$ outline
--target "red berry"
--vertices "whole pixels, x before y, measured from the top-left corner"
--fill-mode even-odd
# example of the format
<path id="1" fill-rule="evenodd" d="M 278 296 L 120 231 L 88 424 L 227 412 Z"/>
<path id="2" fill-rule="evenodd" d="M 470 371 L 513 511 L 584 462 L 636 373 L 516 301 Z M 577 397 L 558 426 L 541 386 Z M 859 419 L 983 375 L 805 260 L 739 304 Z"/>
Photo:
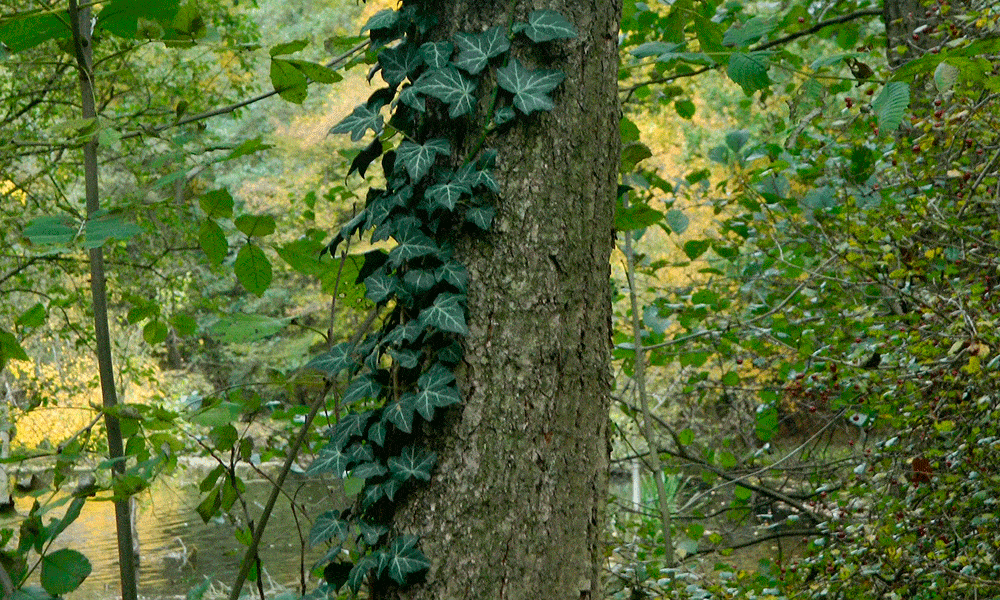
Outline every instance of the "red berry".
<path id="1" fill-rule="evenodd" d="M 804 17 L 800 17 L 802 16 L 798 17 L 798 21 L 800 24 L 805 22 L 805 21 Z"/>

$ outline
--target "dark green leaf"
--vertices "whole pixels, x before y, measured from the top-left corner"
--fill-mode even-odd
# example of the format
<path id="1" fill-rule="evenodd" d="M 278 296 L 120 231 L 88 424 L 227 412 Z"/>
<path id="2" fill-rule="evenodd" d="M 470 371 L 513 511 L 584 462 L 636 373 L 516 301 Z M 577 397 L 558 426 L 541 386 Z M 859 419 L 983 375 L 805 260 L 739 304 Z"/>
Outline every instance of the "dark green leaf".
<path id="1" fill-rule="evenodd" d="M 416 184 L 428 173 L 435 160 L 437 155 L 450 155 L 450 145 L 447 139 L 441 138 L 434 138 L 423 144 L 417 144 L 407 140 L 401 143 L 397 151 L 398 158 L 405 167 L 411 179 L 411 183 Z"/>
<path id="2" fill-rule="evenodd" d="M 331 436 L 334 439 L 342 439 L 347 440 L 353 437 L 359 437 L 363 436 L 366 426 L 372 414 L 372 411 L 366 411 L 362 413 L 357 413 L 353 412 L 343 416 L 337 424 Z"/>
<path id="3" fill-rule="evenodd" d="M 402 586 L 406 581 L 407 575 L 429 569 L 431 564 L 425 555 L 415 548 L 410 547 L 398 551 L 394 550 L 390 553 L 386 571 L 393 580 Z"/>
<path id="4" fill-rule="evenodd" d="M 15 53 L 36 46 L 52 39 L 67 39 L 73 36 L 68 25 L 70 21 L 68 11 L 63 10 L 57 12 L 37 14 L 24 14 L 3 20 L 0 24 L 0 41 L 10 53 Z"/>
<path id="5" fill-rule="evenodd" d="M 389 353 L 393 360 L 403 368 L 408 369 L 416 368 L 420 354 L 412 350 L 404 350 L 390 349 Z"/>
<path id="6" fill-rule="evenodd" d="M 497 70 L 498 82 L 500 87 L 514 94 L 514 104 L 523 114 L 529 114 L 537 110 L 552 110 L 554 104 L 548 93 L 555 89 L 563 80 L 565 76 L 561 71 L 544 69 L 530 71 L 524 68 L 517 59 L 512 59 L 507 66 Z"/>
<path id="7" fill-rule="evenodd" d="M 199 230 L 199 244 L 209 261 L 217 265 L 222 263 L 228 253 L 228 241 L 220 226 L 214 221 L 210 219 L 202 223 Z"/>
<path id="8" fill-rule="evenodd" d="M 368 479 L 380 476 L 388 472 L 388 469 L 381 463 L 373 461 L 360 464 L 354 467 L 351 471 L 351 476 L 363 479 Z"/>
<path id="9" fill-rule="evenodd" d="M 220 188 L 208 192 L 202 195 L 199 199 L 199 205 L 209 218 L 231 218 L 233 214 L 234 199 L 226 188 Z"/>
<path id="10" fill-rule="evenodd" d="M 435 205 L 449 211 L 453 211 L 459 199 L 464 195 L 471 194 L 471 189 L 467 186 L 460 183 L 456 183 L 452 182 L 436 184 L 428 188 L 424 195 L 429 199 L 433 201 Z"/>
<path id="11" fill-rule="evenodd" d="M 438 407 L 444 407 L 459 403 L 461 400 L 458 390 L 452 386 L 421 389 L 416 395 L 414 399 L 414 405 L 423 418 L 429 422 L 433 420 L 434 410 Z"/>
<path id="12" fill-rule="evenodd" d="M 477 75 L 487 64 L 490 59 L 507 51 L 510 47 L 510 42 L 503 28 L 496 26 L 478 34 L 457 33 L 454 39 L 460 52 L 453 63 L 470 74 Z"/>
<path id="13" fill-rule="evenodd" d="M 370 30 L 385 29 L 389 29 L 395 26 L 398 22 L 400 17 L 399 12 L 390 9 L 386 9 L 378 12 L 369 19 L 360 31 L 362 34 Z"/>
<path id="14" fill-rule="evenodd" d="M 474 224 L 480 229 L 487 231 L 490 229 L 495 213 L 495 209 L 491 206 L 480 206 L 469 208 L 466 213 L 466 220 Z"/>
<path id="15" fill-rule="evenodd" d="M 381 135 L 383 128 L 383 117 L 379 111 L 370 109 L 366 105 L 361 105 L 355 108 L 353 112 L 332 128 L 330 129 L 329 133 L 350 133 L 352 141 L 359 141 L 365 134 L 369 128 L 377 135 Z"/>
<path id="16" fill-rule="evenodd" d="M 418 92 L 438 99 L 450 106 L 449 114 L 453 119 L 470 112 L 475 102 L 474 92 L 476 85 L 475 81 L 467 78 L 457 69 L 451 65 L 444 68 L 428 70 L 418 78 L 413 87 Z"/>
<path id="17" fill-rule="evenodd" d="M 258 296 L 262 295 L 270 286 L 272 279 L 272 269 L 270 261 L 259 247 L 251 243 L 247 243 L 238 253 L 234 266 L 234 271 L 238 279 L 248 291 Z"/>
<path id="18" fill-rule="evenodd" d="M 690 120 L 694 115 L 696 111 L 695 104 L 689 100 L 678 100 L 673 103 L 678 115 L 682 118 Z"/>
<path id="19" fill-rule="evenodd" d="M 361 587 L 371 570 L 377 566 L 377 559 L 371 555 L 366 555 L 359 560 L 354 566 L 348 578 L 347 585 L 356 593 Z"/>
<path id="20" fill-rule="evenodd" d="M 372 524 L 364 520 L 358 520 L 357 524 L 359 532 L 366 545 L 373 546 L 378 543 L 379 539 L 388 532 L 388 526 Z"/>
<path id="21" fill-rule="evenodd" d="M 408 271 L 404 277 L 404 284 L 412 294 L 417 294 L 422 293 L 430 289 L 437 281 L 432 271 L 419 269 Z"/>
<path id="22" fill-rule="evenodd" d="M 557 12 L 550 10 L 535 10 L 529 16 L 528 25 L 523 31 L 535 44 L 556 39 L 575 38 L 577 33 L 573 25 Z"/>
<path id="23" fill-rule="evenodd" d="M 379 54 L 378 62 L 381 66 L 383 80 L 390 86 L 395 88 L 420 67 L 423 61 L 421 54 L 412 44 L 404 44 L 397 47 L 383 50 Z"/>
<path id="24" fill-rule="evenodd" d="M 739 152 L 747 142 L 750 134 L 747 130 L 739 130 L 737 131 L 729 132 L 726 136 L 726 145 L 734 152 Z"/>
<path id="25" fill-rule="evenodd" d="M 469 276 L 468 272 L 461 262 L 453 260 L 449 260 L 443 264 L 435 271 L 434 275 L 437 281 L 444 281 L 454 286 L 459 292 L 465 292 L 468 286 Z"/>
<path id="26" fill-rule="evenodd" d="M 414 394 L 410 393 L 405 395 L 397 401 L 390 404 L 384 409 L 383 420 L 392 423 L 399 429 L 405 433 L 411 433 L 415 407 L 413 403 Z"/>
<path id="27" fill-rule="evenodd" d="M 420 325 L 436 327 L 441 330 L 456 333 L 462 335 L 466 335 L 468 331 L 465 321 L 465 310 L 463 306 L 464 295 L 444 292 L 438 295 L 432 305 L 422 310 L 419 315 Z"/>
<path id="28" fill-rule="evenodd" d="M 145 325 L 143 329 L 143 337 L 146 342 L 151 345 L 155 345 L 165 341 L 169 333 L 166 324 L 158 320 L 153 320 Z"/>
<path id="29" fill-rule="evenodd" d="M 694 260 L 703 254 L 710 246 L 710 242 L 706 240 L 690 240 L 684 244 L 683 249 L 689 259 Z"/>
<path id="30" fill-rule="evenodd" d="M 436 255 L 441 252 L 433 240 L 425 235 L 416 227 L 412 226 L 396 232 L 394 236 L 398 244 L 389 252 L 389 260 L 392 265 L 397 267 L 405 261 L 421 256 L 432 254 Z"/>
<path id="31" fill-rule="evenodd" d="M 327 352 L 315 357 L 306 364 L 305 368 L 318 370 L 328 377 L 332 378 L 338 375 L 342 370 L 352 368 L 357 364 L 352 355 L 353 347 L 350 343 L 345 342 L 336 345 Z"/>
<path id="32" fill-rule="evenodd" d="M 384 269 L 381 269 L 365 279 L 366 297 L 373 302 L 377 304 L 384 302 L 390 298 L 395 294 L 396 286 L 396 278 L 385 273 Z"/>
<path id="33" fill-rule="evenodd" d="M 430 481 L 431 470 L 436 462 L 436 453 L 412 446 L 405 447 L 400 455 L 389 458 L 388 463 L 389 469 L 392 473 L 394 478 L 400 481 L 405 481 L 411 478 L 415 478 L 425 481 Z"/>
<path id="34" fill-rule="evenodd" d="M 371 377 L 367 375 L 363 375 L 354 379 L 345 391 L 341 400 L 342 405 L 349 405 L 362 400 L 366 398 L 377 399 L 382 392 L 382 386 Z"/>
<path id="35" fill-rule="evenodd" d="M 55 596 L 59 596 L 76 590 L 91 572 L 92 568 L 90 561 L 78 551 L 69 549 L 62 549 L 43 556 L 41 560 L 42 565 L 40 580 L 43 588 L 49 593 Z"/>
<path id="36" fill-rule="evenodd" d="M 756 412 L 756 434 L 759 440 L 763 442 L 767 442 L 771 440 L 777 432 L 778 426 L 778 416 L 776 408 L 772 406 L 763 406 Z"/>
<path id="37" fill-rule="evenodd" d="M 454 49 L 454 47 L 451 42 L 443 41 L 441 42 L 427 42 L 421 45 L 419 49 L 420 55 L 428 66 L 433 69 L 437 69 L 444 68 L 448 62 Z"/>
<path id="38" fill-rule="evenodd" d="M 425 372 L 418 378 L 418 385 L 421 389 L 440 388 L 447 386 L 453 383 L 456 379 L 455 375 L 450 369 L 439 363 L 435 363 Z"/>
<path id="39" fill-rule="evenodd" d="M 269 52 L 271 57 L 295 53 L 303 49 L 308 45 L 309 41 L 308 39 L 295 40 L 295 41 L 278 44 L 272 47 Z"/>
<path id="40" fill-rule="evenodd" d="M 730 79 L 742 87 L 745 94 L 750 95 L 759 90 L 765 89 L 770 86 L 771 82 L 768 75 L 769 61 L 769 54 L 765 52 L 753 52 L 749 53 L 733 53 L 730 57 L 727 73 Z"/>
<path id="41" fill-rule="evenodd" d="M 615 215 L 615 228 L 619 231 L 631 231 L 639 229 L 643 229 L 663 219 L 663 213 L 651 208 L 647 205 L 642 203 L 635 203 L 626 208 L 619 202 Z"/>
<path id="42" fill-rule="evenodd" d="M 160 0 L 152 2 L 135 2 L 131 0 L 115 0 L 105 4 L 97 16 L 95 30 L 103 30 L 124 38 L 133 39 L 140 37 L 163 37 L 163 26 L 169 26 L 177 15 L 179 6 L 178 0 Z M 156 22 L 159 35 L 153 36 L 147 27 L 140 28 L 140 23 Z"/>
<path id="43" fill-rule="evenodd" d="M 906 82 L 894 81 L 886 84 L 872 103 L 872 107 L 878 118 L 879 135 L 884 135 L 894 132 L 899 126 L 910 101 L 909 86 Z"/>

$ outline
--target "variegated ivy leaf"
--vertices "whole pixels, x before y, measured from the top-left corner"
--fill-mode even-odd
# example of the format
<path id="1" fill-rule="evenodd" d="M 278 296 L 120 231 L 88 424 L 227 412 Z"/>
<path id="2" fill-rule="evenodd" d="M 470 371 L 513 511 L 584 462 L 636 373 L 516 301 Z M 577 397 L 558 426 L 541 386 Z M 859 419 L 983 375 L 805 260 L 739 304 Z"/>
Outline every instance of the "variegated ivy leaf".
<path id="1" fill-rule="evenodd" d="M 420 67 L 423 62 L 422 54 L 411 44 L 402 44 L 397 47 L 383 50 L 379 54 L 378 61 L 382 68 L 382 76 L 386 83 L 395 88 Z"/>
<path id="2" fill-rule="evenodd" d="M 412 446 L 405 447 L 400 455 L 389 458 L 388 463 L 389 469 L 392 473 L 394 478 L 404 482 L 412 477 L 425 481 L 429 481 L 432 469 L 436 461 L 436 453 Z"/>
<path id="3" fill-rule="evenodd" d="M 446 66 L 450 58 L 454 48 L 451 42 L 444 41 L 440 42 L 428 42 L 421 45 L 419 49 L 420 54 L 426 64 L 431 68 L 439 69 Z"/>
<path id="4" fill-rule="evenodd" d="M 459 53 L 454 62 L 460 68 L 473 75 L 478 74 L 487 64 L 490 59 L 507 51 L 510 47 L 510 42 L 503 28 L 496 26 L 478 34 L 457 33 L 455 37 L 456 44 L 459 49 Z"/>
<path id="5" fill-rule="evenodd" d="M 438 99 L 450 106 L 449 114 L 453 119 L 470 112 L 475 102 L 474 92 L 476 83 L 462 75 L 460 71 L 451 65 L 440 69 L 431 69 L 420 76 L 414 85 L 416 91 Z"/>
<path id="6" fill-rule="evenodd" d="M 550 110 L 554 109 L 554 103 L 548 94 L 564 80 L 565 76 L 561 71 L 548 69 L 528 70 L 516 59 L 512 59 L 507 66 L 497 70 L 498 83 L 502 88 L 514 94 L 514 104 L 523 114 L 529 114 L 537 110 Z"/>
<path id="7" fill-rule="evenodd" d="M 464 295 L 444 292 L 438 295 L 431 306 L 423 309 L 419 315 L 419 320 L 423 326 L 432 326 L 441 330 L 464 335 L 469 332 L 465 322 Z"/>
<path id="8" fill-rule="evenodd" d="M 574 26 L 570 23 L 559 13 L 551 10 L 536 10 L 530 14 L 527 26 L 523 28 L 524 33 L 535 43 L 539 43 L 556 39 L 576 38 L 577 34 Z"/>
<path id="9" fill-rule="evenodd" d="M 353 112 L 332 128 L 329 130 L 329 134 L 340 133 L 350 133 L 352 141 L 359 141 L 365 134 L 368 129 L 374 131 L 376 135 L 380 135 L 383 131 L 383 117 L 380 112 L 371 110 L 366 105 L 361 105 L 355 108 Z"/>
<path id="10" fill-rule="evenodd" d="M 423 144 L 417 144 L 408 140 L 401 143 L 397 151 L 397 155 L 410 175 L 411 183 L 416 184 L 429 172 L 436 159 L 437 155 L 450 155 L 450 145 L 447 139 L 441 138 L 434 138 Z"/>
<path id="11" fill-rule="evenodd" d="M 309 538 L 309 542 L 311 547 L 328 541 L 336 537 L 340 543 L 346 540 L 350 531 L 349 523 L 341 519 L 339 510 L 325 512 L 316 519 L 310 531 Z"/>
<path id="12" fill-rule="evenodd" d="M 452 285 L 461 292 L 465 292 L 467 288 L 469 277 L 468 272 L 461 262 L 450 260 L 441 265 L 435 272 L 435 276 L 438 281 L 444 281 Z"/>
<path id="13" fill-rule="evenodd" d="M 306 364 L 305 368 L 318 370 L 328 377 L 334 377 L 339 374 L 342 370 L 351 368 L 355 366 L 356 362 L 352 354 L 353 348 L 352 344 L 346 342 L 338 344 L 327 352 L 315 357 Z"/>
<path id="14" fill-rule="evenodd" d="M 382 389 L 382 385 L 378 383 L 369 375 L 362 375 L 353 380 L 345 391 L 341 400 L 342 405 L 349 405 L 362 400 L 366 398 L 377 399 L 381 393 Z"/>

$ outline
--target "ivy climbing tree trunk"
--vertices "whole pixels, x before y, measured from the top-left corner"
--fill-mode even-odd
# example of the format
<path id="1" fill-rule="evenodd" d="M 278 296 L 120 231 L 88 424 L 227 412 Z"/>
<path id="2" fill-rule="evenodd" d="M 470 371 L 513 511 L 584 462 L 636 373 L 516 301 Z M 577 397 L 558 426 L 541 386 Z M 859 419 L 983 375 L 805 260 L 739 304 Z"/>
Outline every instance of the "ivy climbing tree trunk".
<path id="1" fill-rule="evenodd" d="M 514 55 L 529 68 L 559 69 L 567 76 L 553 97 L 555 109 L 535 113 L 485 142 L 498 150 L 497 175 L 501 190 L 492 231 L 459 244 L 459 258 L 469 269 L 468 334 L 460 377 L 463 400 L 453 411 L 444 432 L 429 442 L 440 458 L 431 482 L 405 498 L 395 517 L 397 533 L 419 535 L 421 547 L 432 564 L 424 584 L 390 592 L 393 597 L 429 599 L 489 598 L 536 599 L 601 598 L 602 534 L 607 485 L 611 295 L 609 257 L 613 242 L 613 211 L 620 151 L 617 89 L 619 1 L 591 0 L 504 1 L 444 0 L 429 3 L 438 17 L 437 39 L 447 39 L 454 31 L 478 31 L 513 18 L 524 22 L 532 10 L 544 8 L 562 13 L 580 32 L 575 39 L 539 47 L 514 47 Z M 453 148 L 469 143 L 453 139 Z"/>

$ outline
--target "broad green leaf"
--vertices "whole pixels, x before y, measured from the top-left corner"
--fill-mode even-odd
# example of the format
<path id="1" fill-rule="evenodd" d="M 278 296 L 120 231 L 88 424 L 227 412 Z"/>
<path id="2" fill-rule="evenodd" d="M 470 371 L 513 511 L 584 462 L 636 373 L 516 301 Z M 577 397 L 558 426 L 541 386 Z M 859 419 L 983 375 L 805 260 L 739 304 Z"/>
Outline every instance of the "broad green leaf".
<path id="1" fill-rule="evenodd" d="M 660 41 L 644 42 L 634 49 L 630 50 L 630 54 L 639 59 L 674 53 L 678 50 L 683 48 L 683 45 L 678 43 L 671 43 Z"/>
<path id="2" fill-rule="evenodd" d="M 217 337 L 224 343 L 246 343 L 266 338 L 280 331 L 290 323 L 291 318 L 278 319 L 263 315 L 235 313 L 223 317 L 209 328 L 209 333 Z"/>
<path id="3" fill-rule="evenodd" d="M 683 249 L 688 258 L 692 260 L 696 259 L 707 251 L 710 246 L 710 242 L 707 240 L 690 240 L 684 244 Z"/>
<path id="4" fill-rule="evenodd" d="M 615 228 L 619 231 L 631 231 L 645 228 L 663 219 L 664 215 L 661 212 L 651 208 L 647 205 L 642 203 L 635 203 L 626 208 L 620 202 L 616 208 L 615 219 Z"/>
<path id="5" fill-rule="evenodd" d="M 19 327 L 34 328 L 39 326 L 45 323 L 47 318 L 47 312 L 43 303 L 37 303 L 19 315 L 15 322 Z"/>
<path id="6" fill-rule="evenodd" d="M 45 14 L 26 14 L 6 19 L 0 23 L 0 41 L 10 53 L 15 53 L 36 46 L 52 39 L 68 39 L 73 35 L 68 25 L 70 21 L 68 11 L 63 11 Z"/>
<path id="7" fill-rule="evenodd" d="M 694 440 L 694 431 L 690 428 L 686 428 L 678 433 L 678 439 L 681 445 L 690 445 Z"/>
<path id="8" fill-rule="evenodd" d="M 231 218 L 233 213 L 234 200 L 227 188 L 220 188 L 208 192 L 202 195 L 199 199 L 199 205 L 209 218 Z"/>
<path id="9" fill-rule="evenodd" d="M 621 161 L 620 172 L 624 174 L 631 173 L 638 163 L 653 156 L 651 150 L 644 144 L 640 142 L 633 142 L 624 146 L 621 153 Z"/>
<path id="10" fill-rule="evenodd" d="M 307 97 L 308 89 L 308 80 L 303 73 L 287 60 L 272 58 L 270 69 L 270 77 L 273 88 L 277 91 L 283 100 L 301 105 Z"/>
<path id="11" fill-rule="evenodd" d="M 146 342 L 151 345 L 155 345 L 164 342 L 167 338 L 169 332 L 166 324 L 158 320 L 153 320 L 146 324 L 143 329 L 143 337 Z"/>
<path id="12" fill-rule="evenodd" d="M 33 219 L 25 228 L 22 233 L 32 244 L 37 245 L 57 244 L 64 245 L 72 242 L 78 230 L 71 218 L 67 216 L 44 216 Z"/>
<path id="13" fill-rule="evenodd" d="M 123 220 L 120 214 L 105 214 L 88 220 L 85 227 L 84 247 L 88 249 L 101 246 L 109 239 L 126 240 L 142 232 L 141 228 L 134 224 Z"/>
<path id="14" fill-rule="evenodd" d="M 734 53 L 730 56 L 727 74 L 731 80 L 740 85 L 746 95 L 752 95 L 755 91 L 764 89 L 770 86 L 771 82 L 768 75 L 769 61 L 769 52 L 752 52 L 750 53 Z"/>
<path id="15" fill-rule="evenodd" d="M 689 223 L 688 217 L 679 209 L 672 209 L 666 212 L 666 221 L 671 230 L 674 234 L 681 235 L 687 230 Z"/>
<path id="16" fill-rule="evenodd" d="M 240 231 L 249 237 L 263 237 L 274 233 L 276 227 L 274 218 L 269 215 L 241 215 L 235 219 L 234 224 Z"/>
<path id="17" fill-rule="evenodd" d="M 221 160 L 225 161 L 231 160 L 260 151 L 270 149 L 273 145 L 263 143 L 261 135 L 257 137 L 246 141 L 233 148 L 229 155 Z M 226 217 L 231 216 L 231 206 L 230 213 Z"/>
<path id="18" fill-rule="evenodd" d="M 0 371 L 4 368 L 9 360 L 17 360 L 28 361 L 29 359 L 24 349 L 19 343 L 13 333 L 0 327 Z"/>
<path id="19" fill-rule="evenodd" d="M 94 31 L 103 30 L 126 39 L 134 39 L 139 37 L 149 37 L 150 28 L 140 28 L 140 23 L 152 21 L 162 25 L 159 37 L 163 35 L 162 27 L 167 27 L 171 25 L 179 11 L 179 0 L 159 0 L 144 2 L 136 2 L 132 0 L 113 0 L 104 4 L 102 9 L 98 12 Z M 141 35 L 147 32 L 146 36 Z"/>
<path id="20" fill-rule="evenodd" d="M 764 36 L 768 34 L 777 25 L 777 21 L 772 19 L 754 16 L 745 23 L 735 23 L 725 33 L 722 41 L 723 45 L 731 47 L 747 47 L 759 41 Z"/>
<path id="21" fill-rule="evenodd" d="M 338 543 L 346 541 L 350 532 L 350 524 L 340 518 L 340 510 L 332 510 L 324 513 L 317 517 L 309 533 L 309 543 L 311 547 L 323 543 L 325 543 L 332 539 L 336 538 Z"/>
<path id="22" fill-rule="evenodd" d="M 725 140 L 728 147 L 734 152 L 739 152 L 747 142 L 750 134 L 747 130 L 740 130 L 727 133 Z"/>
<path id="23" fill-rule="evenodd" d="M 270 285 L 272 280 L 272 269 L 270 261 L 261 249 L 257 246 L 248 242 L 239 250 L 234 266 L 234 271 L 241 284 L 250 292 L 258 296 L 263 295 Z"/>
<path id="24" fill-rule="evenodd" d="M 514 104 L 523 114 L 529 114 L 537 110 L 552 110 L 554 104 L 548 93 L 555 89 L 563 80 L 565 76 L 562 72 L 557 70 L 541 69 L 529 71 L 515 57 L 504 67 L 497 70 L 498 83 L 500 87 L 514 94 Z"/>
<path id="25" fill-rule="evenodd" d="M 40 580 L 43 588 L 52 595 L 59 596 L 76 590 L 89 575 L 92 569 L 90 561 L 78 551 L 69 549 L 63 549 L 44 555 L 41 560 L 42 565 Z"/>
<path id="26" fill-rule="evenodd" d="M 886 84 L 872 103 L 872 107 L 877 116 L 880 135 L 886 135 L 895 131 L 899 126 L 910 101 L 909 86 L 906 82 L 893 81 Z"/>
<path id="27" fill-rule="evenodd" d="M 457 389 L 452 386 L 421 389 L 416 395 L 414 399 L 414 405 L 423 418 L 429 422 L 433 420 L 434 410 L 438 407 L 444 407 L 459 403 L 461 402 L 461 398 Z"/>
<path id="28" fill-rule="evenodd" d="M 778 428 L 778 415 L 777 410 L 774 406 L 766 405 L 762 405 L 757 409 L 755 433 L 758 439 L 763 442 L 769 442 L 777 432 Z"/>
<path id="29" fill-rule="evenodd" d="M 214 220 L 206 219 L 200 226 L 198 237 L 200 246 L 210 262 L 217 265 L 221 264 L 228 254 L 229 249 L 227 238 L 219 225 Z"/>
<path id="30" fill-rule="evenodd" d="M 271 57 L 290 54 L 297 52 L 305 48 L 309 43 L 309 39 L 301 39 L 290 42 L 281 43 L 272 47 L 269 52 Z"/>
<path id="31" fill-rule="evenodd" d="M 957 81 L 961 71 L 958 68 L 943 61 L 936 66 L 934 73 L 934 83 L 937 90 L 942 93 L 946 92 L 952 88 Z"/>
<path id="32" fill-rule="evenodd" d="M 406 446 L 400 455 L 389 458 L 388 467 L 395 479 L 402 481 L 414 478 L 426 481 L 430 481 L 431 470 L 436 462 L 436 453 L 412 446 Z"/>
<path id="33" fill-rule="evenodd" d="M 390 86 L 395 88 L 420 67 L 423 61 L 421 53 L 411 44 L 404 44 L 397 47 L 382 50 L 379 54 L 378 61 L 381 66 L 383 80 Z"/>
<path id="34" fill-rule="evenodd" d="M 427 42 L 421 45 L 419 49 L 419 53 L 425 64 L 432 69 L 437 69 L 444 68 L 447 64 L 454 49 L 452 42 L 442 41 L 440 42 Z"/>
<path id="35" fill-rule="evenodd" d="M 377 135 L 381 135 L 383 130 L 383 117 L 379 111 L 370 109 L 364 105 L 360 105 L 355 108 L 353 112 L 328 131 L 330 134 L 339 133 L 350 133 L 352 141 L 358 141 L 365 135 L 366 131 L 370 129 Z"/>
<path id="36" fill-rule="evenodd" d="M 575 27 L 570 23 L 559 13 L 551 10 L 535 10 L 529 16 L 527 27 L 523 31 L 533 42 L 538 43 L 559 39 L 575 38 L 577 34 Z"/>
<path id="37" fill-rule="evenodd" d="M 378 383 L 371 377 L 367 375 L 363 375 L 354 379 L 345 391 L 341 400 L 342 405 L 349 405 L 362 400 L 366 398 L 377 399 L 382 391 L 382 385 Z"/>
<path id="38" fill-rule="evenodd" d="M 431 306 L 423 309 L 419 315 L 419 320 L 422 325 L 435 327 L 441 330 L 456 333 L 462 335 L 466 335 L 468 331 L 465 321 L 465 310 L 463 306 L 464 295 L 444 292 L 438 295 Z"/>
<path id="39" fill-rule="evenodd" d="M 321 83 L 335 83 L 341 81 L 343 78 L 339 73 L 323 65 L 308 61 L 296 59 L 286 59 L 286 61 L 300 71 L 307 77 L 312 80 Z"/>
<path id="40" fill-rule="evenodd" d="M 306 364 L 305 368 L 318 370 L 328 377 L 336 377 L 343 369 L 350 369 L 357 365 L 352 353 L 354 349 L 352 344 L 345 342 L 336 345 L 327 352 L 315 357 Z"/>
<path id="41" fill-rule="evenodd" d="M 449 65 L 444 68 L 427 70 L 414 84 L 415 91 L 436 98 L 449 105 L 449 114 L 453 119 L 470 112 L 475 103 L 474 93 L 476 86 L 476 81 L 467 78 L 456 68 Z"/>
<path id="42" fill-rule="evenodd" d="M 478 34 L 457 33 L 455 37 L 455 43 L 459 50 L 459 54 L 454 61 L 455 65 L 471 74 L 476 75 L 487 65 L 490 59 L 507 51 L 510 47 L 510 42 L 503 28 L 496 26 Z"/>
<path id="43" fill-rule="evenodd" d="M 411 179 L 411 183 L 416 184 L 429 172 L 437 156 L 450 154 L 450 145 L 447 139 L 441 138 L 434 138 L 423 144 L 418 144 L 408 141 L 403 141 L 398 148 L 397 156 L 406 169 Z"/>

